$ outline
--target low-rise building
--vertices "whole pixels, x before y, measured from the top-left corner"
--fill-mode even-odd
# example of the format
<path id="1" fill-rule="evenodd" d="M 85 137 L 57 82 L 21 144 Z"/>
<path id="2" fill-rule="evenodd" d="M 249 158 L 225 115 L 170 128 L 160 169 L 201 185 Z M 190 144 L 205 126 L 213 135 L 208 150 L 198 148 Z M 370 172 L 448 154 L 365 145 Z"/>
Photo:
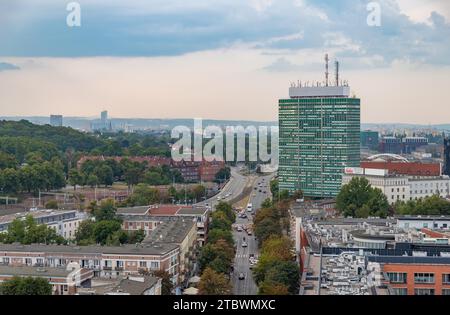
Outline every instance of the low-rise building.
<path id="1" fill-rule="evenodd" d="M 208 225 L 209 210 L 205 207 L 199 207 L 176 205 L 153 205 L 153 206 L 122 208 L 117 209 L 117 214 L 122 218 L 122 229 L 129 231 L 143 230 L 147 236 L 162 223 L 169 220 L 174 217 L 189 217 L 196 221 L 197 235 L 197 240 L 200 246 L 203 246 L 206 240 Z"/>
<path id="2" fill-rule="evenodd" d="M 162 279 L 160 278 L 144 275 L 146 276 L 129 276 L 123 279 L 96 279 L 92 281 L 90 287 L 78 290 L 79 295 L 162 295 Z"/>
<path id="3" fill-rule="evenodd" d="M 450 195 L 450 176 L 416 176 L 398 175 L 389 173 L 389 170 L 356 168 L 346 168 L 342 178 L 342 185 L 347 185 L 354 177 L 363 177 L 368 180 L 372 187 L 380 189 L 386 196 L 390 204 L 394 204 L 398 201 L 403 201 L 416 200 L 422 198 L 438 195 L 441 197 L 446 197 Z"/>
<path id="4" fill-rule="evenodd" d="M 171 276 L 174 284 L 178 284 L 179 280 L 179 255 L 180 251 L 178 245 L 169 243 L 159 243 L 155 244 L 143 244 L 114 246 L 99 246 L 95 245 L 89 246 L 45 245 L 36 244 L 30 245 L 8 244 L 0 244 L 0 263 L 9 266 L 57 267 L 65 267 L 70 263 L 77 263 L 82 268 L 88 269 L 93 271 L 95 277 L 112 278 L 116 278 L 122 276 L 135 275 L 156 270 L 162 270 L 168 272 Z"/>
<path id="5" fill-rule="evenodd" d="M 87 283 L 92 279 L 94 274 L 92 270 L 82 268 L 74 270 L 70 268 L 42 267 L 24 266 L 14 266 L 1 263 L 0 266 L 0 283 L 11 279 L 14 277 L 30 277 L 37 278 L 37 277 L 45 279 L 52 285 L 52 295 L 72 295 L 76 294 L 79 288 Z"/>
<path id="6" fill-rule="evenodd" d="M 54 229 L 57 234 L 67 239 L 73 239 L 80 224 L 86 218 L 85 214 L 75 210 L 38 210 L 36 211 L 23 212 L 0 216 L 0 232 L 4 232 L 8 230 L 9 224 L 16 219 L 23 220 L 28 216 L 33 217 L 37 224 L 45 224 Z"/>

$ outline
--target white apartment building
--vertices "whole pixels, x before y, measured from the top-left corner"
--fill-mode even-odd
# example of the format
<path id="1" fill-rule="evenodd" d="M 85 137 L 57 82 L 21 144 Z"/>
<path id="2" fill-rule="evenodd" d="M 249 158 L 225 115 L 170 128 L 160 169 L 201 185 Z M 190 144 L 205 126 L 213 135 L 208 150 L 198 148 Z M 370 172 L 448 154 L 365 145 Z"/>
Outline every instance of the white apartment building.
<path id="1" fill-rule="evenodd" d="M 342 178 L 342 185 L 348 184 L 353 177 L 363 177 L 368 180 L 372 187 L 378 188 L 384 193 L 387 198 L 389 203 L 393 204 L 398 201 L 405 201 L 414 200 L 431 196 L 437 194 L 442 197 L 446 197 L 450 196 L 450 177 L 446 176 L 419 176 L 397 175 L 389 174 L 388 170 L 356 168 L 346 168 Z"/>
<path id="2" fill-rule="evenodd" d="M 55 230 L 57 234 L 69 240 L 73 239 L 80 224 L 86 218 L 86 214 L 75 210 L 34 210 L 36 211 L 22 212 L 1 216 L 0 217 L 0 232 L 6 232 L 10 223 L 16 219 L 25 220 L 27 216 L 33 217 L 37 224 L 45 224 Z"/>

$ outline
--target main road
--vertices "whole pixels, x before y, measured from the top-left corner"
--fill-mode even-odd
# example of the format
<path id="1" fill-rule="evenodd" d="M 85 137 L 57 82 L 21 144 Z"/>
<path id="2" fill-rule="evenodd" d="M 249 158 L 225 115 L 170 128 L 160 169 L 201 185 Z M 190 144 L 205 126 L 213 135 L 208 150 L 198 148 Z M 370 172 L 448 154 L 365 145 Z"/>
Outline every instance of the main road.
<path id="1" fill-rule="evenodd" d="M 256 257 L 260 256 L 257 241 L 253 232 L 250 237 L 245 231 L 239 232 L 234 228 L 233 233 L 236 246 L 236 254 L 234 264 L 234 271 L 232 275 L 233 290 L 235 295 L 256 295 L 258 290 L 257 286 L 253 278 L 249 260 L 250 254 L 252 254 Z M 252 205 L 254 210 L 258 211 L 266 198 L 271 198 L 270 187 L 270 180 L 274 177 L 274 173 L 269 175 L 261 176 L 256 178 L 253 183 L 253 188 L 249 200 Z M 253 216 L 248 212 L 246 212 L 248 217 L 247 219 L 237 218 L 236 225 L 244 225 L 253 224 Z M 242 243 L 244 242 L 244 237 L 248 247 L 242 247 Z M 242 273 L 245 278 L 240 280 L 238 276 Z"/>
<path id="2" fill-rule="evenodd" d="M 220 192 L 211 198 L 196 204 L 198 206 L 206 206 L 210 207 L 214 211 L 215 207 L 220 201 L 229 202 L 238 197 L 242 194 L 245 188 L 252 183 L 252 177 L 243 175 L 240 173 L 241 169 L 236 167 L 232 167 L 230 179 Z"/>

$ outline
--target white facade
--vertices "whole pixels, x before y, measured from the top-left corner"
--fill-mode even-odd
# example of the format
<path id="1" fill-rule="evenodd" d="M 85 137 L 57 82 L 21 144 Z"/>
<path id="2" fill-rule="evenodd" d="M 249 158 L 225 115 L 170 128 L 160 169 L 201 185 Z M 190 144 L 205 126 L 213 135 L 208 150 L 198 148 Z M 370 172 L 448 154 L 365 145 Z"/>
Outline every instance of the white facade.
<path id="1" fill-rule="evenodd" d="M 410 186 L 412 199 L 417 199 L 426 197 L 434 194 L 438 194 L 442 197 L 446 197 L 450 195 L 450 178 L 446 176 L 439 177 L 413 177 L 409 179 Z"/>
<path id="2" fill-rule="evenodd" d="M 401 217 L 397 218 L 397 227 L 407 230 L 408 229 L 415 229 L 419 230 L 424 228 L 431 229 L 435 229 L 446 230 L 450 229 L 450 217 L 446 217 L 420 216 L 413 217 Z"/>
<path id="3" fill-rule="evenodd" d="M 348 184 L 353 177 L 363 177 L 368 180 L 372 187 L 380 189 L 386 196 L 390 204 L 393 204 L 398 201 L 403 201 L 416 200 L 422 198 L 429 197 L 437 194 L 442 198 L 450 196 L 450 177 L 446 176 L 424 176 L 388 175 L 387 170 L 376 170 L 379 171 L 385 171 L 378 174 L 368 169 L 355 168 L 350 170 L 345 169 L 345 173 L 342 178 L 342 185 Z"/>
<path id="4" fill-rule="evenodd" d="M 407 176 L 382 176 L 364 175 L 360 175 L 344 174 L 342 180 L 342 185 L 348 184 L 353 177 L 364 177 L 368 180 L 372 187 L 380 189 L 387 198 L 389 203 L 392 204 L 396 203 L 398 201 L 407 201 L 411 199 L 410 192 L 410 188 Z"/>

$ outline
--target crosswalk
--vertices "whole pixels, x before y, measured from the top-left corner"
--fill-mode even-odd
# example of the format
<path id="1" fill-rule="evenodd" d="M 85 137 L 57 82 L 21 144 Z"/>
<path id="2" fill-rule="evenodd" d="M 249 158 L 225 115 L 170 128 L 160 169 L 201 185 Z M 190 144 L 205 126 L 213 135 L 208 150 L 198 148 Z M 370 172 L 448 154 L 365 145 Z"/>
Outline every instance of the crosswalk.
<path id="1" fill-rule="evenodd" d="M 239 254 L 235 256 L 237 257 L 235 258 L 249 258 L 249 254 Z"/>

